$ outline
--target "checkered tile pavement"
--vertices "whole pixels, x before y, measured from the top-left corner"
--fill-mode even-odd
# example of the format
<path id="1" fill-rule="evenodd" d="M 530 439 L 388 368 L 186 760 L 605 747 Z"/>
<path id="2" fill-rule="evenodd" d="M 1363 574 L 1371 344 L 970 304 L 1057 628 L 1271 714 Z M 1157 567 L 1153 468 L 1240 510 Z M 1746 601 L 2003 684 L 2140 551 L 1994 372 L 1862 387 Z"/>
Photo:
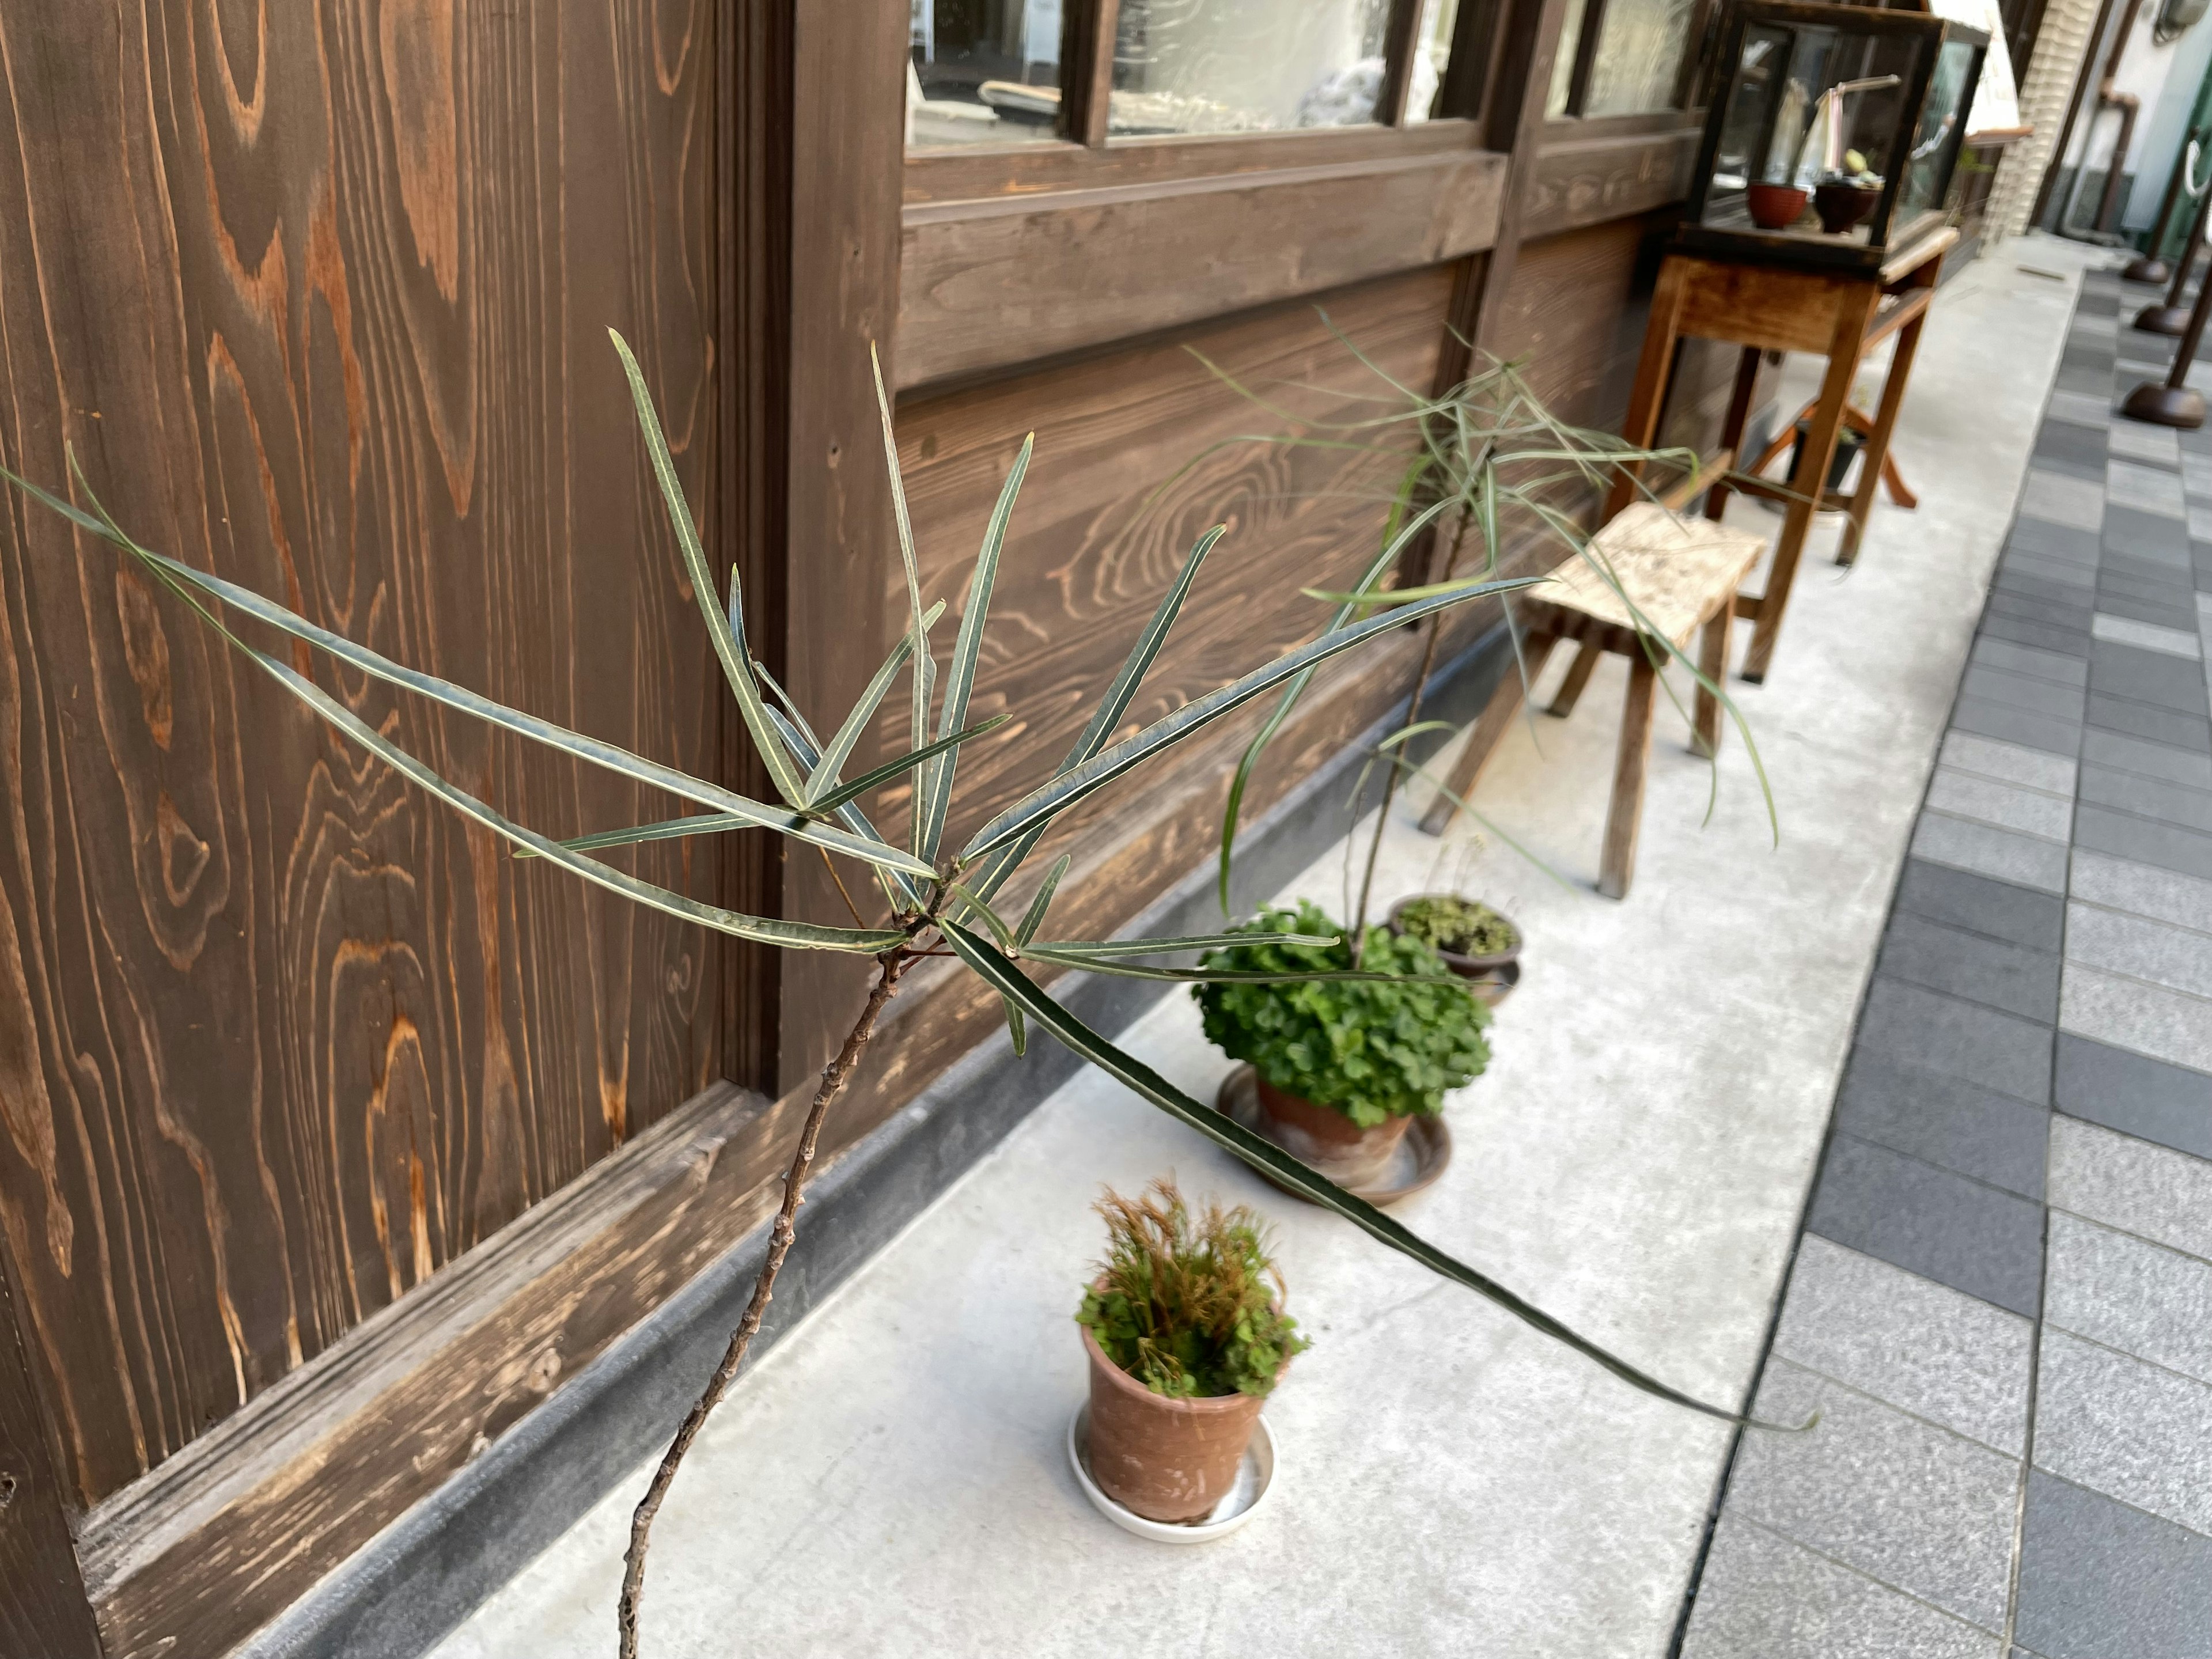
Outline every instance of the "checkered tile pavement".
<path id="1" fill-rule="evenodd" d="M 1820 1423 L 1807 1435 L 1747 1434 L 1737 1451 L 1686 1628 L 1684 1659 L 2212 1659 L 2212 428 L 2180 434 L 2114 412 L 2136 383 L 2165 378 L 2172 345 L 2129 326 L 2153 292 L 2095 273 L 2087 278 L 2019 504 L 1913 840 L 1838 1101 L 1833 1128 L 1756 1401 L 1765 1419 Z M 2191 371 L 2212 388 L 2212 357 Z"/>

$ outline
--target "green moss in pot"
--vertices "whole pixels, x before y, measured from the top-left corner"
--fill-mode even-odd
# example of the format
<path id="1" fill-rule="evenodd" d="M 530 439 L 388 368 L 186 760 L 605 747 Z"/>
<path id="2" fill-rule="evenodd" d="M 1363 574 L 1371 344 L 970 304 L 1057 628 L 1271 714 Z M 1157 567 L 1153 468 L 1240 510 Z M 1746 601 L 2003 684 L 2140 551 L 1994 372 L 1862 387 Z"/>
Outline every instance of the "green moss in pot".
<path id="1" fill-rule="evenodd" d="M 1488 1011 L 1426 943 L 1374 926 L 1366 933 L 1358 968 L 1397 979 L 1279 983 L 1229 982 L 1194 987 L 1206 1036 L 1224 1052 L 1253 1066 L 1270 1138 L 1340 1186 L 1370 1186 L 1388 1169 L 1412 1117 L 1439 1114 L 1445 1093 L 1470 1083 L 1488 1064 Z M 1302 900 L 1295 909 L 1270 907 L 1238 930 L 1253 935 L 1253 943 L 1207 954 L 1206 965 L 1245 971 L 1286 973 L 1347 970 L 1353 966 L 1348 941 L 1323 948 L 1273 942 L 1271 935 L 1345 933 L 1317 906 Z"/>
<path id="2" fill-rule="evenodd" d="M 1516 962 L 1522 946 L 1522 933 L 1510 919 L 1485 903 L 1451 894 L 1425 894 L 1402 900 L 1390 912 L 1389 925 L 1393 932 L 1419 939 L 1431 946 L 1455 972 L 1468 979 L 1498 972 Z"/>
<path id="3" fill-rule="evenodd" d="M 1268 1251 L 1261 1218 L 1250 1208 L 1212 1206 L 1195 1218 L 1171 1181 L 1159 1180 L 1135 1201 L 1108 1190 L 1096 1207 L 1108 1224 L 1109 1248 L 1077 1311 L 1090 1364 L 1089 1460 L 1093 1480 L 1119 1504 L 1149 1520 L 1186 1522 L 1207 1515 L 1232 1486 L 1261 1406 L 1293 1356 L 1309 1346 L 1283 1310 L 1284 1285 Z"/>

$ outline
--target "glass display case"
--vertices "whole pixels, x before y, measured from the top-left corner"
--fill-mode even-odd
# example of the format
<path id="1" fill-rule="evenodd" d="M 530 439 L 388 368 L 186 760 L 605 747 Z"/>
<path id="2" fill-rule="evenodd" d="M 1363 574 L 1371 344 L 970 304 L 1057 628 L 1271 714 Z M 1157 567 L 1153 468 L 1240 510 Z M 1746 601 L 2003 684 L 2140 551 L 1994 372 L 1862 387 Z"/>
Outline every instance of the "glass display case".
<path id="1" fill-rule="evenodd" d="M 1685 248 L 1781 263 L 1871 269 L 1937 228 L 1989 40 L 1985 33 L 1928 13 L 1777 0 L 1735 0 L 1725 15 L 1703 141 L 1680 239 Z"/>

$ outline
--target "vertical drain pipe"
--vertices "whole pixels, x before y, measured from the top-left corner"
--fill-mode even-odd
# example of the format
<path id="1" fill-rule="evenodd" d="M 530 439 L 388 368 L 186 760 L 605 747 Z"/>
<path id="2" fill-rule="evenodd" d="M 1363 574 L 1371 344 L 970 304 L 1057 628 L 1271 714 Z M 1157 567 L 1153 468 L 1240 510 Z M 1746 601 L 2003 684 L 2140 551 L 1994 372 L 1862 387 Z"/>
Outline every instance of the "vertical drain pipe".
<path id="1" fill-rule="evenodd" d="M 2128 0 L 2098 89 L 2097 111 L 2117 107 L 2120 112 L 2120 122 L 2093 234 L 2101 238 L 2111 235 L 2119 206 L 2119 191 L 2127 155 L 2140 109 L 2140 99 L 2116 89 L 2117 73 L 2137 17 L 2141 0 Z"/>

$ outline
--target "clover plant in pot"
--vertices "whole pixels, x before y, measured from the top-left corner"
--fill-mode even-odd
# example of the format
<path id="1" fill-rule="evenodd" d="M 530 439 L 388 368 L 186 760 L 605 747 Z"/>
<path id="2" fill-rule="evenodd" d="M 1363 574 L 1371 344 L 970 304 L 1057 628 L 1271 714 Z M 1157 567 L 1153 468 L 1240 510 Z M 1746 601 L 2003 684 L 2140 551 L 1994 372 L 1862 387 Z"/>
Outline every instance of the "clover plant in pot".
<path id="1" fill-rule="evenodd" d="M 1389 1166 L 1413 1116 L 1438 1115 L 1447 1091 L 1464 1086 L 1486 1068 L 1490 1053 L 1483 1034 L 1491 1014 L 1426 943 L 1378 927 L 1366 928 L 1356 959 L 1348 937 L 1324 947 L 1298 941 L 1316 935 L 1346 933 L 1309 901 L 1293 908 L 1270 907 L 1238 929 L 1253 941 L 1207 954 L 1206 968 L 1267 974 L 1360 970 L 1361 978 L 1285 982 L 1241 980 L 1195 986 L 1206 1037 L 1226 1053 L 1252 1064 L 1268 1137 L 1330 1180 L 1357 1188 L 1371 1182 Z"/>
<path id="2" fill-rule="evenodd" d="M 1455 894 L 1431 892 L 1398 901 L 1389 913 L 1388 925 L 1395 934 L 1417 939 L 1430 945 L 1453 972 L 1470 981 L 1500 973 L 1517 960 L 1524 939 L 1516 923 L 1487 904 Z"/>
<path id="3" fill-rule="evenodd" d="M 1178 1522 L 1199 1520 L 1213 1510 L 1234 1483 L 1261 1406 L 1293 1356 L 1309 1345 L 1283 1309 L 1284 1281 L 1268 1254 L 1261 1220 L 1249 1207 L 1212 1205 L 1195 1217 L 1171 1180 L 1161 1179 L 1135 1200 L 1108 1190 L 1096 1207 L 1108 1224 L 1109 1248 L 1076 1313 L 1090 1364 L 1088 1449 L 1092 1480 L 1116 1502 L 1146 1519 Z"/>

